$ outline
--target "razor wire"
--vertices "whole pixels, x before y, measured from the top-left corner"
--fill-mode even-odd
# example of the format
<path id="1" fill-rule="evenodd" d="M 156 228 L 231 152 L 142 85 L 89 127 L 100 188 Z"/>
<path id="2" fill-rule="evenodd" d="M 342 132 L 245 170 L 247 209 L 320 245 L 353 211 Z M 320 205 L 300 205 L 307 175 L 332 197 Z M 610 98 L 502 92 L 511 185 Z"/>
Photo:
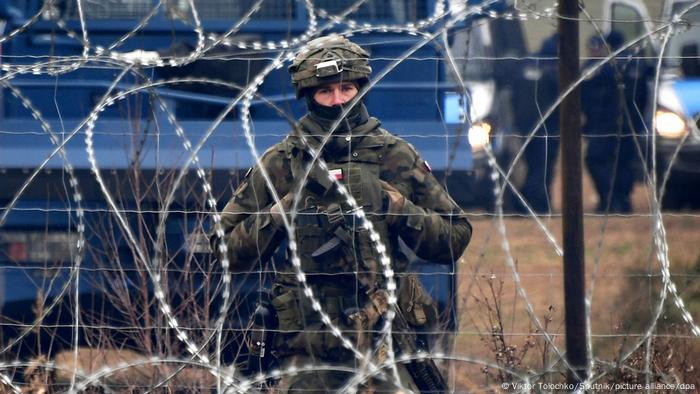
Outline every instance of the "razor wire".
<path id="1" fill-rule="evenodd" d="M 120 224 L 155 289 L 154 296 L 170 327 L 190 354 L 190 359 L 177 358 L 183 355 L 167 355 L 103 368 L 92 375 L 74 368 L 69 391 L 81 391 L 93 384 L 105 386 L 104 380 L 111 375 L 148 364 L 171 364 L 179 368 L 155 386 L 166 384 L 181 368 L 196 366 L 210 372 L 217 380 L 217 387 L 221 390 L 220 379 L 224 382 L 227 391 L 245 392 L 268 380 L 304 371 L 344 369 L 338 366 L 319 364 L 274 371 L 251 378 L 240 376 L 235 366 L 221 366 L 221 337 L 226 316 L 232 306 L 231 289 L 232 283 L 228 260 L 222 261 L 222 303 L 211 334 L 201 343 L 194 342 L 187 333 L 191 328 L 179 323 L 167 298 L 168 289 L 159 270 L 164 266 L 166 223 L 175 194 L 189 169 L 193 165 L 202 190 L 208 196 L 203 200 L 206 209 L 196 213 L 210 214 L 220 240 L 217 247 L 225 257 L 227 252 L 213 188 L 207 179 L 198 153 L 231 111 L 240 107 L 246 144 L 261 169 L 275 202 L 279 202 L 274 186 L 261 165 L 252 124 L 255 120 L 250 108 L 253 98 L 267 100 L 259 91 L 267 75 L 283 66 L 296 51 L 304 49 L 307 41 L 337 26 L 345 36 L 372 33 L 393 33 L 421 37 L 417 45 L 396 58 L 359 94 L 355 104 L 390 72 L 424 45 L 431 44 L 469 16 L 482 13 L 487 17 L 522 20 L 556 18 L 552 7 L 537 12 L 526 2 L 516 2 L 514 13 L 495 12 L 485 5 L 450 9 L 441 1 L 436 1 L 433 14 L 426 19 L 402 25 L 368 23 L 351 17 L 366 1 L 357 1 L 340 14 L 333 14 L 307 0 L 303 6 L 308 12 L 308 30 L 297 38 L 265 43 L 235 41 L 235 36 L 265 4 L 259 0 L 226 33 L 206 35 L 195 0 L 187 0 L 198 44 L 191 53 L 164 61 L 139 53 L 128 59 L 115 51 L 147 26 L 167 1 L 161 0 L 129 31 L 106 48 L 92 45 L 83 9 L 84 1 L 77 0 L 81 35 L 71 31 L 61 18 L 56 24 L 83 47 L 81 57 L 17 65 L 2 63 L 3 76 L 0 80 L 8 91 L 19 99 L 48 136 L 55 148 L 14 194 L 12 201 L 3 208 L 0 227 L 11 212 L 22 211 L 16 204 L 41 171 L 56 154 L 62 157 L 76 207 L 63 210 L 76 215 L 78 236 L 77 252 L 70 268 L 70 277 L 48 308 L 11 343 L 3 348 L 1 354 L 5 354 L 28 333 L 36 328 L 73 285 L 75 290 L 73 352 L 78 357 L 78 333 L 81 326 L 79 298 L 79 277 L 85 242 L 84 208 L 76 177 L 64 149 L 69 140 L 80 133 L 85 133 L 85 150 L 91 165 L 91 171 L 109 205 L 107 210 Z M 153 258 L 143 250 L 125 215 L 142 213 L 121 207 L 101 176 L 98 153 L 94 149 L 95 128 L 100 113 L 117 102 L 144 90 L 155 96 L 160 108 L 180 139 L 187 157 L 160 209 L 154 210 L 159 216 Z M 258 74 L 248 86 L 230 86 L 241 91 L 224 109 L 193 147 L 179 121 L 158 94 L 156 88 L 181 83 L 227 84 L 215 79 L 184 78 L 177 80 L 147 82 L 115 94 L 111 93 L 124 75 L 137 72 L 132 67 L 180 67 L 207 57 L 208 51 L 220 44 L 256 52 L 271 51 L 278 53 L 264 70 Z M 555 371 L 558 363 L 567 368 L 565 356 L 554 340 L 556 334 L 549 332 L 540 321 L 527 294 L 511 250 L 503 206 L 505 190 L 511 190 L 528 211 L 527 218 L 534 221 L 556 254 L 562 254 L 556 237 L 519 191 L 511 177 L 528 144 L 565 97 L 588 76 L 626 50 L 654 34 L 666 32 L 656 70 L 657 84 L 663 52 L 681 17 L 699 4 L 694 4 L 665 25 L 628 43 L 583 73 L 579 81 L 545 111 L 538 123 L 523 139 L 522 146 L 508 168 L 503 168 L 488 143 L 485 148 L 491 170 L 496 211 L 493 217 L 501 239 L 501 246 L 518 294 L 524 303 L 527 316 L 558 356 L 542 372 Z M 123 70 L 90 114 L 63 141 L 26 96 L 11 82 L 16 76 L 26 74 L 63 76 L 78 69 L 98 63 Z M 684 302 L 671 276 L 667 242 L 661 203 L 671 165 L 657 188 L 655 167 L 645 173 L 651 197 L 650 219 L 654 226 L 653 239 L 663 285 L 649 326 L 633 346 L 622 355 L 621 362 L 630 357 L 634 351 L 655 336 L 657 324 L 664 310 L 666 297 L 670 296 L 694 336 L 700 336 L 700 330 Z M 321 321 L 358 359 L 367 361 L 368 355 L 361 353 L 333 324 L 305 280 L 294 239 L 294 220 L 302 188 L 313 165 L 318 164 L 336 185 L 348 204 L 356 208 L 353 212 L 370 233 L 376 251 L 380 254 L 392 307 L 396 307 L 394 292 L 396 288 L 391 262 L 365 214 L 343 186 L 330 173 L 320 156 L 320 150 L 330 138 L 330 132 L 321 144 L 296 191 L 290 219 L 283 217 L 296 274 Z M 529 375 L 502 367 L 485 359 L 477 359 L 455 354 L 437 353 L 395 356 L 390 345 L 389 359 L 379 366 L 369 361 L 368 370 L 346 370 L 357 375 L 345 388 L 350 390 L 374 377 L 391 380 L 399 387 L 403 387 L 396 371 L 397 364 L 428 357 L 501 369 L 509 375 L 525 383 L 538 380 L 538 374 Z M 48 11 L 55 1 L 46 1 L 38 12 L 19 27 L 1 38 L 0 42 L 9 42 L 28 30 Z M 22 392 L 21 384 L 1 371 L 20 368 L 21 363 L 0 364 L 0 381 L 14 392 Z M 393 312 L 389 312 L 379 335 L 390 344 Z M 214 365 L 210 357 L 201 353 L 215 336 L 217 345 Z M 594 364 L 604 364 L 592 358 L 587 383 L 598 381 L 614 368 L 591 377 Z M 445 38 L 443 42 L 446 63 L 459 75 Z M 468 114 L 463 114 L 461 127 L 466 131 L 472 122 Z M 316 16 L 329 21 L 324 27 L 316 28 Z M 469 90 L 461 80 L 459 92 L 468 96 Z M 592 344 L 593 335 L 589 324 L 587 344 Z M 673 160 L 688 137 L 684 137 L 673 156 Z M 283 114 L 285 110 L 271 102 L 267 103 Z M 587 300 L 589 318 L 592 285 Z M 56 368 L 50 361 L 44 368 Z M 379 371 L 392 370 L 391 376 Z M 596 270 L 600 262 L 598 256 L 595 261 Z M 42 212 L 50 209 L 31 208 Z M 647 352 L 647 366 L 651 363 Z M 603 225 L 601 239 L 606 231 Z"/>

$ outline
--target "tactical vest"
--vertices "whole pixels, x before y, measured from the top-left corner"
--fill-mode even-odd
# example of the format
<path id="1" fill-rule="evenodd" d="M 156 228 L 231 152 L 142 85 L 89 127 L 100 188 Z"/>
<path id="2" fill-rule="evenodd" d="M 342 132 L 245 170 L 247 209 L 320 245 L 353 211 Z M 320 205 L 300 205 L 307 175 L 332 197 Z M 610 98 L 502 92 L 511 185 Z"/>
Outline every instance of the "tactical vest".
<path id="1" fill-rule="evenodd" d="M 295 236 L 302 269 L 326 313 L 333 319 L 341 316 L 344 310 L 365 306 L 367 290 L 381 285 L 383 278 L 379 255 L 368 231 L 354 214 L 353 209 L 328 178 L 328 173 L 316 164 L 310 174 L 306 185 L 303 189 L 295 220 Z M 372 222 L 375 231 L 386 248 L 386 254 L 391 256 L 392 248 L 388 227 L 383 214 L 387 208 L 378 182 L 381 161 L 385 154 L 389 139 L 376 134 L 370 137 L 358 137 L 356 146 L 352 138 L 348 141 L 350 149 L 344 149 L 324 155 L 323 159 L 336 179 L 345 186 L 350 194 Z M 311 309 L 309 300 L 301 292 L 292 266 L 277 267 L 276 286 L 272 295 L 279 295 L 273 302 L 282 330 L 298 330 L 321 321 L 318 314 Z M 299 138 L 288 137 L 282 145 L 291 164 L 294 179 L 301 179 L 310 161 L 310 155 Z M 360 127 L 375 127 L 379 125 L 375 120 Z"/>
<path id="2" fill-rule="evenodd" d="M 295 237 L 302 270 L 325 312 L 338 327 L 344 327 L 343 318 L 346 311 L 364 307 L 368 301 L 367 292 L 383 286 L 384 278 L 376 243 L 371 240 L 369 231 L 364 228 L 361 221 L 354 215 L 353 210 L 328 179 L 328 172 L 316 165 L 310 172 L 307 183 L 302 192 L 295 222 Z M 376 120 L 371 120 L 352 132 L 361 136 L 344 140 L 339 149 L 322 156 L 331 174 L 343 184 L 358 205 L 362 207 L 384 247 L 387 256 L 396 257 L 392 252 L 396 247 L 397 237 L 392 237 L 385 219 L 388 206 L 378 182 L 382 163 L 388 148 L 396 141 L 385 132 L 367 134 L 379 125 Z M 279 329 L 284 332 L 300 332 L 299 335 L 282 335 L 277 338 L 275 346 L 278 352 L 317 354 L 332 356 L 332 352 L 344 352 L 342 346 L 320 320 L 320 316 L 311 306 L 311 302 L 297 283 L 295 270 L 290 266 L 277 268 L 272 303 L 278 316 Z M 427 323 L 423 305 L 432 307 L 427 313 L 430 320 L 436 321 L 436 311 L 430 298 L 415 277 L 399 289 L 399 294 L 406 293 L 404 310 L 410 310 L 408 318 L 412 324 L 421 325 Z M 291 165 L 294 179 L 301 179 L 310 160 L 309 154 L 299 139 L 288 137 L 282 145 Z M 348 337 L 353 337 L 355 333 L 347 332 Z"/>

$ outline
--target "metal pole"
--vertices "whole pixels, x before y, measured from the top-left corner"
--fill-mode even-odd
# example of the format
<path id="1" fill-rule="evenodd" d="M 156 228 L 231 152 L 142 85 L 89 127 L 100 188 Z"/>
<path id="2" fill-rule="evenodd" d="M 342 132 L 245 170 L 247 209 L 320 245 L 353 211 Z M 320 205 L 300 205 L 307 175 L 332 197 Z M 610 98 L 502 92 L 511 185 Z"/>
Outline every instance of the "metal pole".
<path id="1" fill-rule="evenodd" d="M 562 163 L 563 256 L 564 272 L 565 314 L 567 359 L 573 370 L 568 371 L 567 383 L 575 384 L 586 380 L 586 368 L 588 363 L 587 346 L 587 334 L 585 300 L 585 273 L 583 225 L 581 143 L 581 109 L 580 92 L 578 87 L 562 101 L 560 110 L 561 157 Z M 559 54 L 559 88 L 561 93 L 579 78 L 579 51 L 578 0 L 559 0 L 558 6 L 559 20 L 558 28 L 559 36 L 558 44 Z"/>

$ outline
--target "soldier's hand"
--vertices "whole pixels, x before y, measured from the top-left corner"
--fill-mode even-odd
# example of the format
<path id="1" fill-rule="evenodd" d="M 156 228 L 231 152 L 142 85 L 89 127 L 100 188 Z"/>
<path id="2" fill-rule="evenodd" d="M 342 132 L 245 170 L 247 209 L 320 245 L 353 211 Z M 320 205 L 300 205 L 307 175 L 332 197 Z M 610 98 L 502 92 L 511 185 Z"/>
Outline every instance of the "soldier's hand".
<path id="1" fill-rule="evenodd" d="M 270 211 L 271 220 L 275 226 L 279 228 L 284 226 L 284 221 L 283 216 L 288 212 L 291 207 L 293 200 L 294 195 L 291 191 L 277 202 L 271 206 Z"/>
<path id="2" fill-rule="evenodd" d="M 384 192 L 387 197 L 389 202 L 387 212 L 387 223 L 390 225 L 398 221 L 403 210 L 406 200 L 399 190 L 390 184 L 384 181 L 380 180 L 380 183 Z"/>

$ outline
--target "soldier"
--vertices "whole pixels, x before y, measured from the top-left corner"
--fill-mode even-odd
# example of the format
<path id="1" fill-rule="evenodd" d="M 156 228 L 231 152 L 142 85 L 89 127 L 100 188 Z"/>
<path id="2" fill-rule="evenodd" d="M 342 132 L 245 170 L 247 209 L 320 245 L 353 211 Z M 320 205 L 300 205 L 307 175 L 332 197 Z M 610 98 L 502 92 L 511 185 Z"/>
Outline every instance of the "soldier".
<path id="1" fill-rule="evenodd" d="M 230 263 L 235 271 L 253 271 L 269 258 L 286 236 L 283 215 L 289 214 L 295 194 L 299 192 L 294 234 L 302 270 L 309 285 L 333 324 L 369 359 L 363 359 L 342 345 L 305 294 L 292 263 L 277 264 L 269 304 L 276 317 L 276 334 L 270 347 L 280 366 L 333 365 L 343 367 L 336 370 L 316 370 L 283 377 L 276 388 L 281 392 L 330 392 L 345 386 L 354 375 L 347 368 L 360 368 L 368 362 L 380 364 L 387 351 L 364 352 L 374 344 L 381 326 L 378 321 L 387 308 L 385 294 L 387 283 L 376 244 L 330 176 L 341 183 L 373 224 L 398 279 L 397 299 L 401 314 L 413 330 L 425 331 L 438 320 L 436 306 L 415 275 L 407 272 L 408 259 L 399 247 L 399 238 L 422 259 L 451 265 L 460 257 L 470 240 L 472 229 L 464 213 L 433 176 L 430 167 L 411 145 L 381 128 L 379 120 L 370 117 L 364 104 L 355 95 L 368 84 L 371 71 L 367 51 L 337 34 L 312 40 L 296 57 L 289 69 L 298 99 L 305 99 L 308 110 L 285 139 L 264 152 L 261 161 L 280 200 L 276 202 L 258 166 L 254 167 L 242 182 L 223 211 L 222 220 Z M 385 376 L 369 381 L 359 381 L 361 389 L 395 393 L 400 386 L 420 392 L 421 388 L 404 365 L 399 365 L 400 382 L 396 382 L 390 369 L 384 370 Z M 348 113 L 330 135 L 332 125 L 338 121 L 342 111 L 349 107 Z M 313 151 L 320 151 L 320 159 L 328 166 L 324 169 L 313 159 Z M 304 180 L 304 170 L 313 162 L 310 175 Z M 253 340 L 249 345 L 254 352 L 260 352 Z"/>
<path id="2" fill-rule="evenodd" d="M 515 79 L 520 85 L 515 87 L 515 105 L 517 109 L 515 113 L 515 121 L 518 132 L 525 134 L 530 132 L 543 115 L 556 100 L 558 96 L 558 74 L 556 57 L 558 57 L 558 34 L 556 33 L 545 40 L 536 55 L 538 59 L 527 62 L 523 79 Z M 551 211 L 550 194 L 558 152 L 559 142 L 559 113 L 558 109 L 547 118 L 526 147 L 524 153 L 524 158 L 527 168 L 526 176 L 521 191 L 524 198 L 530 205 L 535 213 L 543 214 Z M 515 210 L 526 214 L 526 208 L 519 202 L 515 202 Z"/>
<path id="3" fill-rule="evenodd" d="M 581 93 L 582 109 L 585 119 L 583 130 L 589 140 L 585 160 L 599 198 L 596 212 L 630 213 L 632 209 L 630 199 L 635 179 L 635 135 L 645 130 L 643 111 L 647 106 L 648 92 L 647 82 L 650 74 L 645 61 L 624 51 L 618 57 L 599 68 L 595 74 L 581 84 Z M 591 58 L 585 63 L 584 67 L 592 66 L 608 55 L 608 51 L 615 51 L 624 44 L 624 38 L 621 33 L 613 30 L 605 37 L 605 41 L 596 35 L 589 38 L 589 51 Z"/>

